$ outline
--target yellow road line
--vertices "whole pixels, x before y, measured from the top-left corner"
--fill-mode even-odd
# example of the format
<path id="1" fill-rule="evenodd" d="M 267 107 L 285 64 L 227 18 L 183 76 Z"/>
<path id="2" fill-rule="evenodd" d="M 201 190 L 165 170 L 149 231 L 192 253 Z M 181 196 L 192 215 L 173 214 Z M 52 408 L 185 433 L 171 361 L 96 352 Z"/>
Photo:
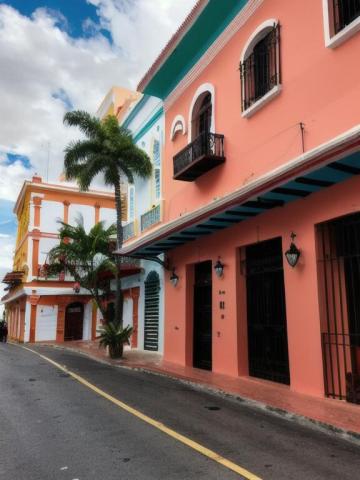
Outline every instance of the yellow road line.
<path id="1" fill-rule="evenodd" d="M 20 347 L 37 355 L 59 369 L 68 374 L 77 381 L 109 401 L 116 405 L 120 408 L 159 430 L 199 453 L 232 471 L 242 476 L 247 480 L 261 480 L 259 477 L 240 466 L 225 458 L 220 455 L 185 436 L 168 427 L 162 423 L 146 415 L 134 408 L 121 401 L 92 384 L 82 377 L 49 358 L 29 348 L 22 346 Z"/>

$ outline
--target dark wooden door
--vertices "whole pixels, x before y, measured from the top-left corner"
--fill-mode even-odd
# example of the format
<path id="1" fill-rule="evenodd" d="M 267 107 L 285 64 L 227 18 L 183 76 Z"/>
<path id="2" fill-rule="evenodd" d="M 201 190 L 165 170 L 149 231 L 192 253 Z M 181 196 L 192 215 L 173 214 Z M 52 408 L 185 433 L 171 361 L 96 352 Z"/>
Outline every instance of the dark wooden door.
<path id="1" fill-rule="evenodd" d="M 149 273 L 145 282 L 145 298 L 144 333 L 144 350 L 158 351 L 159 335 L 159 326 L 160 280 L 159 275 L 154 271 Z"/>
<path id="2" fill-rule="evenodd" d="M 65 319 L 65 325 L 64 340 L 83 340 L 83 324 L 84 308 L 82 303 L 74 303 L 67 306 L 66 310 Z"/>
<path id="3" fill-rule="evenodd" d="M 280 238 L 246 247 L 247 298 L 248 338 L 249 372 L 251 376 L 270 380 L 286 384 L 290 383 L 286 318 L 282 247 Z"/>
<path id="4" fill-rule="evenodd" d="M 193 346 L 193 363 L 194 367 L 211 370 L 212 366 L 212 263 L 210 261 L 200 263 L 195 266 L 194 304 L 194 330 L 193 337 L 194 341 Z"/>

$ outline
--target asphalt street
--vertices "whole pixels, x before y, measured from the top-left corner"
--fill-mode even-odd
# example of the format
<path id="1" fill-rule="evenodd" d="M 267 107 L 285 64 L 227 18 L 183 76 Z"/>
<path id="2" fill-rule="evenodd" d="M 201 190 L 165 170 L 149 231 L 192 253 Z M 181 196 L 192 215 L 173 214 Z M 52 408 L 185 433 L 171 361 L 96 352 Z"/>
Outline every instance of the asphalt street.
<path id="1" fill-rule="evenodd" d="M 0 344 L 0 480 L 15 480 L 134 480 L 237 479 L 242 477 L 119 407 L 37 355 L 20 347 L 7 344 Z M 281 480 L 360 479 L 360 447 L 339 438 L 279 417 L 239 401 L 213 394 L 172 379 L 148 373 L 105 365 L 78 354 L 49 347 L 38 346 L 33 348 L 79 375 L 110 395 L 240 466 L 260 478 Z"/>

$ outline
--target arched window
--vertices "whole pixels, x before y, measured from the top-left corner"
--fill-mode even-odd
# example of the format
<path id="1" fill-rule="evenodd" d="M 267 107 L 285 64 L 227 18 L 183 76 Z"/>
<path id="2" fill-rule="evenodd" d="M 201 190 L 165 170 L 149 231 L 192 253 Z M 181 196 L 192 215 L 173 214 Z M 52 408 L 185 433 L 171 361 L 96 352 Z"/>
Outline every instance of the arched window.
<path id="1" fill-rule="evenodd" d="M 211 129 L 212 111 L 212 97 L 210 92 L 204 92 L 197 100 L 194 106 L 192 114 L 192 133 L 193 139 L 205 134 L 210 133 Z"/>
<path id="2" fill-rule="evenodd" d="M 280 82 L 280 25 L 273 20 L 263 22 L 253 34 L 248 41 L 243 51 L 240 65 L 242 100 L 242 111 L 245 112 L 262 99 L 267 99 L 271 97 L 273 93 L 277 93 Z"/>
<path id="3" fill-rule="evenodd" d="M 213 85 L 209 83 L 206 83 L 199 86 L 194 96 L 189 109 L 188 126 L 188 142 L 190 143 L 204 133 L 215 133 L 215 118 L 214 114 L 215 108 L 215 90 Z"/>

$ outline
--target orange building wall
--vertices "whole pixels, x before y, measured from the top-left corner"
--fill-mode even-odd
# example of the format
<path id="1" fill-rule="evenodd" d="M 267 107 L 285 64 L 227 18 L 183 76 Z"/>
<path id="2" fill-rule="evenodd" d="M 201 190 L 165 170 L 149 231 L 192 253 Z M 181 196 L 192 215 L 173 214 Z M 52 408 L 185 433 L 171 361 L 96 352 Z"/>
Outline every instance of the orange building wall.
<path id="1" fill-rule="evenodd" d="M 245 277 L 240 272 L 240 248 L 253 243 L 281 236 L 284 251 L 289 247 L 291 230 L 297 233 L 296 243 L 301 250 L 300 262 L 295 268 L 291 268 L 284 259 L 284 280 L 285 286 L 291 389 L 300 392 L 320 396 L 324 396 L 322 357 L 321 348 L 315 231 L 315 224 L 329 220 L 333 218 L 360 210 L 360 179 L 355 177 L 347 181 L 280 208 L 274 209 L 230 228 L 209 236 L 204 240 L 198 240 L 170 252 L 170 264 L 175 266 L 180 279 L 176 289 L 170 284 L 169 275 L 166 275 L 165 295 L 165 359 L 171 362 L 192 365 L 192 318 L 193 264 L 201 261 L 212 260 L 213 266 L 219 256 L 225 266 L 223 278 L 218 279 L 213 272 L 213 306 L 212 333 L 213 371 L 235 376 L 248 374 L 247 365 L 247 330 Z M 221 320 L 221 314 L 225 311 L 219 309 L 219 300 L 226 301 L 225 318 Z M 219 296 L 219 290 L 226 292 L 224 296 Z"/>
<path id="2" fill-rule="evenodd" d="M 360 47 L 360 33 L 357 34 L 335 49 L 325 48 L 322 2 L 311 0 L 271 0 L 264 3 L 196 79 L 166 112 L 166 137 L 164 171 L 165 222 L 210 202 L 216 197 L 220 197 L 249 182 L 262 174 L 283 164 L 302 153 L 300 122 L 305 123 L 305 149 L 309 150 L 360 123 L 358 111 L 354 106 L 360 103 L 360 70 L 357 66 Z M 188 120 L 190 104 L 197 89 L 202 83 L 212 83 L 215 89 L 215 115 L 216 133 L 225 134 L 226 163 L 200 177 L 194 182 L 173 181 L 173 156 L 187 144 L 187 135 L 177 134 L 174 142 L 169 141 L 171 124 L 177 114 L 183 115 L 189 128 Z M 278 19 L 281 26 L 281 60 L 282 90 L 280 94 L 248 119 L 241 117 L 241 93 L 239 67 L 240 57 L 247 40 L 258 26 L 267 19 Z"/>

